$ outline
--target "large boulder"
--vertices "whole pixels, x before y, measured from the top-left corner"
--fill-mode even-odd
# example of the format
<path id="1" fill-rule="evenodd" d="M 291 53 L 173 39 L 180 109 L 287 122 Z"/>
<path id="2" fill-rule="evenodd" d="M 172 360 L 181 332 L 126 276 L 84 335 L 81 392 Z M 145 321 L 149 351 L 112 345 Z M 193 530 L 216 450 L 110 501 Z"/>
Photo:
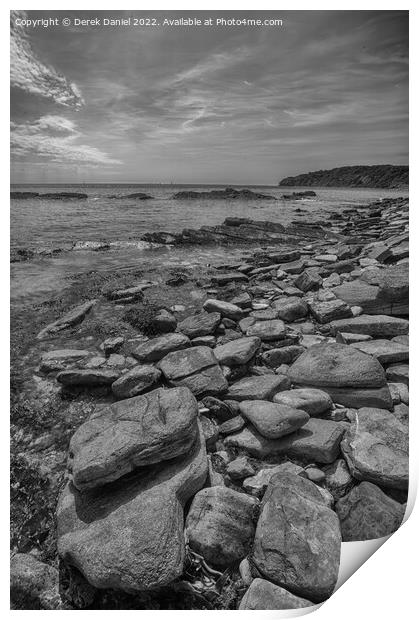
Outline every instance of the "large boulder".
<path id="1" fill-rule="evenodd" d="M 337 501 L 335 509 L 340 521 L 343 542 L 371 540 L 390 535 L 400 527 L 405 513 L 405 507 L 389 497 L 377 486 L 368 482 L 362 482 L 359 486 L 355 487 L 346 495 Z"/>
<path id="2" fill-rule="evenodd" d="M 159 361 L 170 352 L 179 350 L 190 346 L 190 340 L 186 335 L 178 333 L 170 333 L 150 340 L 138 346 L 131 354 L 142 363 L 147 363 Z"/>
<path id="3" fill-rule="evenodd" d="M 151 365 L 140 365 L 133 368 L 124 374 L 112 384 L 111 388 L 113 393 L 118 399 L 131 398 L 137 396 L 157 383 L 160 379 L 161 373 L 158 369 Z"/>
<path id="4" fill-rule="evenodd" d="M 213 395 L 214 396 L 221 394 L 227 390 L 228 384 L 214 355 L 213 350 L 208 347 L 199 346 L 177 351 L 167 354 L 157 365 L 171 386 L 186 386 L 197 396 Z"/>
<path id="5" fill-rule="evenodd" d="M 388 338 L 400 335 L 405 335 L 409 333 L 409 322 L 405 319 L 384 315 L 373 315 L 363 314 L 354 318 L 336 320 L 331 322 L 331 329 L 333 334 L 340 332 L 362 334 L 370 335 L 375 338 Z"/>
<path id="6" fill-rule="evenodd" d="M 115 480 L 141 466 L 150 465 L 185 454 L 195 443 L 198 431 L 197 422 L 198 407 L 195 398 L 187 388 L 180 387 L 170 390 L 158 389 L 146 395 L 124 400 L 97 410 L 74 434 L 70 443 L 71 468 L 74 486 L 81 491 L 94 488 Z"/>
<path id="7" fill-rule="evenodd" d="M 264 579 L 256 578 L 252 582 L 242 599 L 238 610 L 283 610 L 303 608 L 313 606 L 312 602 L 292 594 L 287 590 Z"/>
<path id="8" fill-rule="evenodd" d="M 228 436 L 224 442 L 226 446 L 246 451 L 252 456 L 261 459 L 272 456 L 288 456 L 308 462 L 331 463 L 338 457 L 342 438 L 347 428 L 347 424 L 312 418 L 297 431 L 278 439 L 269 439 L 264 437 L 252 428 L 248 427 L 233 435 Z"/>
<path id="9" fill-rule="evenodd" d="M 202 312 L 199 314 L 190 316 L 186 318 L 178 324 L 178 330 L 191 339 L 213 334 L 221 321 L 221 316 L 219 312 Z"/>
<path id="10" fill-rule="evenodd" d="M 271 400 L 276 393 L 280 391 L 289 389 L 290 385 L 290 380 L 284 375 L 261 375 L 263 376 L 246 377 L 230 385 L 227 395 L 227 399 L 238 401 L 251 400 Z"/>
<path id="11" fill-rule="evenodd" d="M 408 427 L 392 413 L 386 410 L 373 408 L 361 408 L 357 413 L 346 436 L 342 442 L 341 448 L 352 476 L 358 480 L 365 480 L 383 487 L 399 489 L 407 489 L 409 468 L 408 453 Z"/>
<path id="12" fill-rule="evenodd" d="M 183 573 L 185 555 L 184 524 L 183 510 L 186 503 L 205 483 L 208 465 L 203 436 L 199 435 L 198 439 L 188 454 L 136 472 L 125 478 L 122 485 L 120 480 L 91 491 L 80 493 L 71 482 L 67 484 L 59 500 L 57 518 L 58 554 L 69 564 L 78 568 L 93 586 L 135 592 L 156 589 L 169 585 Z"/>
<path id="13" fill-rule="evenodd" d="M 275 395 L 273 399 L 273 402 L 297 409 L 305 411 L 311 416 L 317 416 L 331 410 L 333 406 L 332 399 L 328 393 L 318 389 L 312 388 L 300 388 L 281 392 Z"/>
<path id="14" fill-rule="evenodd" d="M 260 338 L 254 337 L 244 337 L 229 342 L 214 349 L 214 356 L 220 364 L 228 366 L 242 365 L 247 363 L 257 352 L 261 344 Z"/>
<path id="15" fill-rule="evenodd" d="M 295 594 L 316 602 L 324 601 L 332 594 L 337 580 L 340 560 L 341 537 L 338 516 L 326 505 L 321 493 L 316 485 L 310 481 L 292 474 L 274 475 L 270 481 L 264 497 L 255 537 L 251 560 L 256 569 L 263 577 Z"/>
<path id="16" fill-rule="evenodd" d="M 308 307 L 306 303 L 298 297 L 288 296 L 290 297 L 284 295 L 273 302 L 272 306 L 276 310 L 278 318 L 288 322 L 292 322 L 305 317 L 308 313 Z"/>
<path id="17" fill-rule="evenodd" d="M 311 347 L 297 359 L 288 371 L 288 376 L 295 385 L 319 388 L 329 393 L 333 401 L 348 406 L 361 407 L 376 403 L 381 406 L 392 408 L 392 400 L 386 382 L 384 370 L 378 360 L 350 346 L 336 343 L 322 343 Z"/>
<path id="18" fill-rule="evenodd" d="M 191 549 L 202 555 L 209 564 L 221 567 L 226 567 L 246 556 L 253 541 L 255 531 L 254 520 L 258 500 L 247 495 L 222 486 L 217 486 L 209 488 L 202 489 L 193 499 L 186 521 L 186 528 L 185 533 Z"/>
<path id="19" fill-rule="evenodd" d="M 254 400 L 240 402 L 240 411 L 243 417 L 247 419 L 256 429 L 260 434 L 269 439 L 275 439 L 291 433 L 295 431 L 308 422 L 310 416 L 304 411 L 292 408 L 285 405 L 276 404 L 264 401 Z"/>

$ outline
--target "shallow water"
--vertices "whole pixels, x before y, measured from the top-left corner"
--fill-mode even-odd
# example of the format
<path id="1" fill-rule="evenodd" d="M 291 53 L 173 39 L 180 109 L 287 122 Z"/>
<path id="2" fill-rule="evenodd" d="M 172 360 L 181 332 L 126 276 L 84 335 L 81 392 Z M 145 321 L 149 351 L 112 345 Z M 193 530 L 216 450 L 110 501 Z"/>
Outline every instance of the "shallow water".
<path id="1" fill-rule="evenodd" d="M 123 185 L 96 185 L 38 186 L 13 186 L 12 191 L 36 191 L 42 193 L 63 191 L 88 193 L 88 199 L 67 201 L 34 199 L 11 200 L 11 248 L 47 249 L 69 247 L 78 242 L 105 240 L 112 243 L 112 248 L 105 252 L 81 251 L 66 252 L 53 258 L 37 258 L 31 261 L 12 264 L 11 296 L 13 300 L 62 289 L 75 274 L 92 270 L 113 269 L 124 267 L 140 267 L 145 264 L 150 268 L 164 265 L 213 263 L 226 261 L 239 252 L 226 248 L 151 248 L 137 242 L 144 233 L 155 231 L 179 232 L 184 228 L 198 228 L 202 226 L 219 224 L 228 216 L 248 217 L 287 224 L 296 219 L 319 221 L 327 218 L 330 212 L 342 208 L 368 203 L 381 198 L 407 195 L 408 191 L 396 190 L 333 188 L 314 188 L 318 197 L 295 201 L 246 201 L 204 200 L 182 201 L 170 199 L 175 192 L 187 189 L 207 191 L 221 186 L 206 187 Z M 254 187 L 248 186 L 252 190 L 268 194 L 278 198 L 283 194 L 301 190 L 305 188 Z M 133 199 L 110 199 L 110 195 L 127 194 L 140 191 L 152 195 L 154 200 L 141 201 Z M 297 209 L 305 211 L 298 214 Z"/>

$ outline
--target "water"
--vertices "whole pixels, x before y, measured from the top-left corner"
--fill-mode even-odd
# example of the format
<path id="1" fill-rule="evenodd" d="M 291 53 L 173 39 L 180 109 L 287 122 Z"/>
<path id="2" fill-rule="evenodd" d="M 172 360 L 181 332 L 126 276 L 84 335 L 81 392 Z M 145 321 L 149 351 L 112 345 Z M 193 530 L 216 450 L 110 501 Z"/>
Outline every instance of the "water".
<path id="1" fill-rule="evenodd" d="M 248 217 L 287 224 L 296 219 L 319 221 L 326 219 L 331 211 L 366 203 L 386 197 L 407 195 L 407 191 L 393 190 L 338 188 L 314 188 L 318 197 L 295 201 L 241 201 L 207 200 L 180 201 L 170 199 L 175 192 L 187 189 L 204 192 L 222 186 L 114 185 L 20 186 L 14 185 L 12 191 L 61 192 L 82 192 L 88 194 L 88 199 L 70 201 L 33 199 L 11 200 L 11 248 L 29 248 L 37 250 L 59 248 L 69 248 L 76 242 L 103 241 L 112 242 L 112 249 L 106 252 L 78 251 L 66 252 L 53 258 L 39 258 L 23 263 L 12 264 L 11 296 L 14 301 L 26 296 L 57 290 L 63 287 L 71 276 L 81 272 L 99 269 L 113 269 L 144 264 L 151 267 L 161 264 L 193 264 L 226 260 L 236 252 L 225 248 L 152 248 L 138 240 L 144 233 L 155 231 L 179 232 L 184 228 L 198 228 L 202 226 L 219 224 L 228 216 Z M 252 190 L 268 194 L 278 198 L 285 193 L 300 191 L 305 188 L 254 187 L 248 186 Z M 110 195 L 128 194 L 141 191 L 153 196 L 154 200 L 110 199 Z M 297 208 L 305 211 L 302 215 L 296 212 Z"/>

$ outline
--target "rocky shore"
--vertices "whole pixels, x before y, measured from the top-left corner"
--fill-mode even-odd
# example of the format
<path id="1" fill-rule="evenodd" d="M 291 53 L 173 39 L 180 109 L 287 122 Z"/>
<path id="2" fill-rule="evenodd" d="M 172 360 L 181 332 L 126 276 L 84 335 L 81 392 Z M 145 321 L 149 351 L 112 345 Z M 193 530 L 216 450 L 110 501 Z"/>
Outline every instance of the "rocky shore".
<path id="1" fill-rule="evenodd" d="M 297 221 L 291 226 L 228 217 L 222 225 L 174 235 L 156 232 L 145 237 L 163 243 L 244 245 L 242 260 L 195 273 L 137 274 L 97 284 L 67 306 L 61 302 L 41 309 L 50 316 L 33 314 L 32 337 L 19 351 L 18 385 L 12 417 L 12 448 L 17 454 L 12 481 L 16 510 L 11 565 L 11 597 L 16 609 L 289 609 L 309 607 L 328 599 L 336 586 L 342 542 L 380 538 L 394 532 L 403 521 L 408 489 L 408 292 L 408 202 L 400 197 L 337 212 L 319 226 Z M 43 500 L 50 498 L 42 524 L 30 511 L 28 489 L 35 479 Z"/>

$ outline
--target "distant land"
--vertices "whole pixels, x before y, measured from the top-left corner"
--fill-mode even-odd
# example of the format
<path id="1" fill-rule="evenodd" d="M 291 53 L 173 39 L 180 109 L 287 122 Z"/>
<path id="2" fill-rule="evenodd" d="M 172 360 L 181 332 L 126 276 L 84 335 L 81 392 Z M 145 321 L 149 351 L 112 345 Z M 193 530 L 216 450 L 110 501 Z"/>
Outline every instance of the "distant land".
<path id="1" fill-rule="evenodd" d="M 279 182 L 279 186 L 305 186 L 328 187 L 352 187 L 398 189 L 408 187 L 409 179 L 408 181 L 409 170 L 409 166 L 383 165 L 373 165 L 369 166 L 347 166 L 335 168 L 328 170 L 321 170 L 298 175 L 293 177 L 286 177 Z"/>

